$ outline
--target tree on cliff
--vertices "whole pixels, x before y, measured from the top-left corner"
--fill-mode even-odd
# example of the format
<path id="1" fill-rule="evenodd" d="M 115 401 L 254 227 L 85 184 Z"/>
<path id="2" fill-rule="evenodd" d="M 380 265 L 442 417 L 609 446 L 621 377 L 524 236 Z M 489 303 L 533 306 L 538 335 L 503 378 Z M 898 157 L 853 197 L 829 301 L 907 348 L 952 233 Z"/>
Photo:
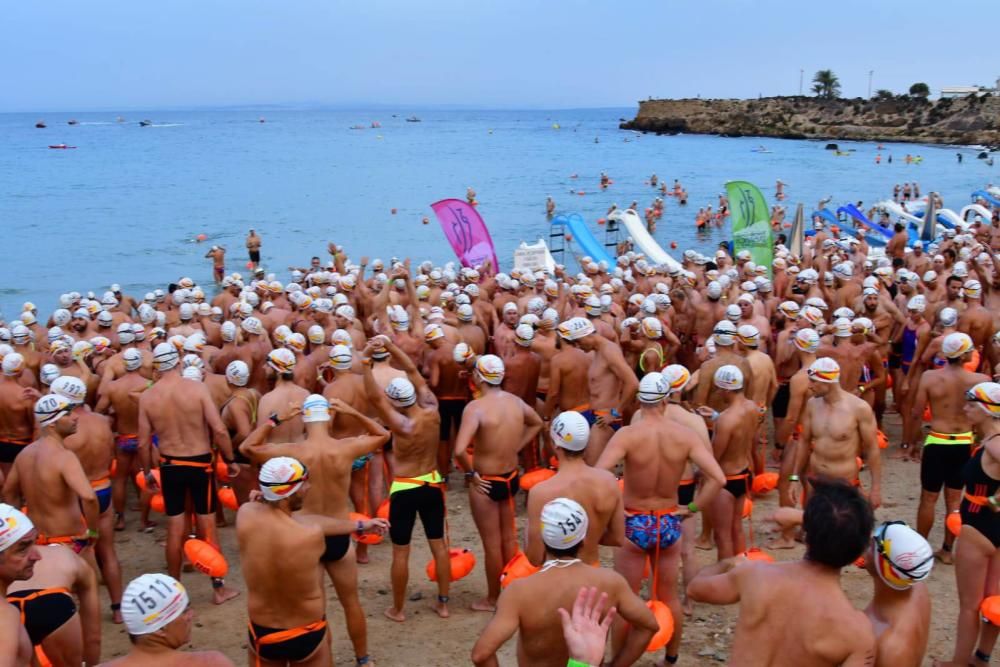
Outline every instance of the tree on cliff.
<path id="1" fill-rule="evenodd" d="M 874 98 L 879 101 L 885 101 L 894 99 L 894 94 L 890 90 L 884 89 L 880 89 L 875 92 Z"/>
<path id="2" fill-rule="evenodd" d="M 839 97 L 841 89 L 839 79 L 832 70 L 819 70 L 814 74 L 812 91 L 818 96 L 825 99 L 834 99 Z"/>
<path id="3" fill-rule="evenodd" d="M 909 89 L 909 94 L 912 96 L 922 98 L 927 98 L 930 94 L 930 90 L 928 84 L 921 82 L 913 84 Z"/>

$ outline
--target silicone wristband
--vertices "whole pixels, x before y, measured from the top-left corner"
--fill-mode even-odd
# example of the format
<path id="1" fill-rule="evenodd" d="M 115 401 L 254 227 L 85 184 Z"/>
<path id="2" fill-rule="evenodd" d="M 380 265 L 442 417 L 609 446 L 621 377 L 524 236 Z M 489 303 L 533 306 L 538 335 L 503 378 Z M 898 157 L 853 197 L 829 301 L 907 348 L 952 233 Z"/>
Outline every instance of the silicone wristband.
<path id="1" fill-rule="evenodd" d="M 687 508 L 692 514 L 697 513 L 700 511 L 700 510 L 696 504 L 692 501 L 693 502 L 688 503 Z"/>
<path id="2" fill-rule="evenodd" d="M 567 667 L 593 667 L 586 663 L 570 658 L 567 663 Z"/>
<path id="3" fill-rule="evenodd" d="M 800 481 L 800 479 L 799 475 L 793 474 L 788 476 L 788 481 L 791 482 L 796 482 Z"/>

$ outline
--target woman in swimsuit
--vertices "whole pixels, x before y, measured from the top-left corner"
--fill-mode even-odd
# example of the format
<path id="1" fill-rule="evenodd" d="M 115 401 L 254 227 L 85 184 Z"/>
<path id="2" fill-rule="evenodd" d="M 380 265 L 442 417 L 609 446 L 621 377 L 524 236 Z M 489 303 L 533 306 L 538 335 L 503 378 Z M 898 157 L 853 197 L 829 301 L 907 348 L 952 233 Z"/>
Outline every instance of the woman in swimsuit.
<path id="1" fill-rule="evenodd" d="M 980 622 L 979 611 L 983 599 L 1000 593 L 1000 498 L 1000 383 L 984 382 L 976 385 L 966 392 L 965 414 L 981 437 L 981 446 L 965 466 L 963 473 L 965 485 L 964 497 L 960 506 L 961 527 L 955 553 L 955 574 L 958 587 L 959 611 L 955 650 L 952 665 L 990 664 L 990 656 L 998 634 L 996 626 Z"/>
<path id="2" fill-rule="evenodd" d="M 233 447 L 234 459 L 240 470 L 239 475 L 230 481 L 239 503 L 247 503 L 250 491 L 256 488 L 256 474 L 250 461 L 239 451 L 239 446 L 256 426 L 260 396 L 259 392 L 252 387 L 246 386 L 251 372 L 245 362 L 237 360 L 230 363 L 226 369 L 226 378 L 232 392 L 221 408 L 221 418 L 229 432 Z"/>

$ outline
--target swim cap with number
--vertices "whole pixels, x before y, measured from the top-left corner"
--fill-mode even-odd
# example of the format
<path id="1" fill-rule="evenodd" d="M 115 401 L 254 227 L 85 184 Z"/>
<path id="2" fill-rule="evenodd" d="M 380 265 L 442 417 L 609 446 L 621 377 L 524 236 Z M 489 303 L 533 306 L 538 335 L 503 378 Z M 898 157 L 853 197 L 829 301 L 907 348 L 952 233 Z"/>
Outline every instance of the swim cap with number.
<path id="1" fill-rule="evenodd" d="M 576 411 L 567 411 L 559 414 L 552 422 L 550 428 L 550 434 L 555 445 L 570 451 L 581 451 L 586 448 L 589 439 L 590 427 L 585 417 Z"/>
<path id="2" fill-rule="evenodd" d="M 588 525 L 588 517 L 584 508 L 577 501 L 567 498 L 557 498 L 544 505 L 541 512 L 540 519 L 542 527 L 542 538 L 544 543 L 551 548 L 561 550 L 570 548 L 582 542 L 586 536 Z"/>

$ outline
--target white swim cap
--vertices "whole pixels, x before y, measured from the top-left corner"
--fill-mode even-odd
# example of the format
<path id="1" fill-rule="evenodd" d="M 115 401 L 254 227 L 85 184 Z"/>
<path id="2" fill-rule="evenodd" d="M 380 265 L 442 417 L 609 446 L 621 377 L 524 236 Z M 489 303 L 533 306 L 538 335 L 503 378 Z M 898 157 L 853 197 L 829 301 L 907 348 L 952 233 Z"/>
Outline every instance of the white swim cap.
<path id="1" fill-rule="evenodd" d="M 738 327 L 737 336 L 739 340 L 744 346 L 755 349 L 759 346 L 760 338 L 760 333 L 757 327 L 748 324 Z"/>
<path id="2" fill-rule="evenodd" d="M 778 310 L 789 320 L 794 320 L 798 319 L 800 312 L 800 307 L 795 301 L 785 301 L 778 306 Z"/>
<path id="3" fill-rule="evenodd" d="M 842 338 L 845 337 L 849 337 L 853 334 L 852 330 L 853 324 L 850 319 L 843 317 L 835 320 L 833 324 L 834 328 L 834 336 Z"/>
<path id="4" fill-rule="evenodd" d="M 242 321 L 241 327 L 244 331 L 251 334 L 258 335 L 262 334 L 264 330 L 261 321 L 255 317 L 248 317 Z"/>
<path id="5" fill-rule="evenodd" d="M 560 550 L 568 549 L 582 542 L 586 536 L 588 525 L 588 517 L 586 512 L 580 504 L 574 500 L 565 497 L 555 499 L 545 504 L 541 512 L 540 519 L 542 526 L 542 540 L 550 548 Z"/>
<path id="6" fill-rule="evenodd" d="M 744 384 L 744 379 L 742 371 L 736 365 L 724 365 L 716 370 L 714 377 L 714 385 L 720 389 L 733 391 L 742 389 Z"/>
<path id="7" fill-rule="evenodd" d="M 712 280 L 708 285 L 706 289 L 706 295 L 709 299 L 713 300 L 717 300 L 721 297 L 722 293 L 722 285 L 717 281 Z"/>
<path id="8" fill-rule="evenodd" d="M 503 380 L 505 372 L 505 367 L 503 361 L 498 357 L 491 354 L 481 356 L 477 361 L 475 368 L 477 375 L 486 383 L 497 386 L 501 384 Z"/>
<path id="9" fill-rule="evenodd" d="M 202 382 L 204 377 L 201 369 L 196 366 L 185 366 L 182 371 L 182 378 L 195 381 Z"/>
<path id="10" fill-rule="evenodd" d="M 94 350 L 94 346 L 87 340 L 80 340 L 73 343 L 72 348 L 72 355 L 73 359 L 85 359 L 89 357 Z"/>
<path id="11" fill-rule="evenodd" d="M 48 386 L 60 376 L 60 368 L 54 364 L 44 364 L 40 370 L 40 379 L 43 384 Z"/>
<path id="12" fill-rule="evenodd" d="M 824 322 L 824 318 L 821 310 L 813 306 L 805 306 L 800 312 L 800 316 L 808 323 L 814 326 Z"/>
<path id="13" fill-rule="evenodd" d="M 578 340 L 594 333 L 596 330 L 593 324 L 587 318 L 575 317 L 560 324 L 557 329 L 559 336 L 565 340 L 570 341 Z"/>
<path id="14" fill-rule="evenodd" d="M 302 408 L 302 420 L 306 423 L 321 422 L 330 421 L 331 418 L 328 399 L 318 394 L 311 394 L 304 400 Z"/>
<path id="15" fill-rule="evenodd" d="M 54 324 L 58 326 L 64 326 L 71 321 L 71 316 L 70 311 L 64 308 L 61 308 L 54 311 L 52 318 Z"/>
<path id="16" fill-rule="evenodd" d="M 204 333 L 200 331 L 198 331 L 185 338 L 183 346 L 183 350 L 194 353 L 202 351 L 206 345 L 206 341 Z"/>
<path id="17" fill-rule="evenodd" d="M 248 383 L 250 373 L 248 365 L 244 362 L 240 360 L 236 360 L 229 363 L 225 373 L 228 382 L 232 385 L 242 387 Z"/>
<path id="18" fill-rule="evenodd" d="M 713 331 L 713 339 L 715 344 L 726 347 L 734 345 L 737 332 L 736 326 L 730 320 L 722 320 L 717 323 Z"/>
<path id="19" fill-rule="evenodd" d="M 293 352 L 284 348 L 278 348 L 271 351 L 267 356 L 267 365 L 278 373 L 284 374 L 293 372 L 296 364 L 296 358 Z"/>
<path id="20" fill-rule="evenodd" d="M 934 555 L 933 550 L 925 538 L 901 521 L 892 521 L 880 524 L 875 530 L 872 537 L 872 554 L 874 558 L 874 568 L 883 582 L 893 590 L 907 590 L 915 583 L 926 580 L 934 565 Z"/>
<path id="21" fill-rule="evenodd" d="M 808 379 L 815 381 L 825 383 L 834 384 L 839 382 L 840 374 L 840 366 L 834 359 L 827 357 L 822 357 L 813 362 L 807 370 Z"/>
<path id="22" fill-rule="evenodd" d="M 307 332 L 309 342 L 315 345 L 322 345 L 326 339 L 325 331 L 320 325 L 311 325 Z"/>
<path id="23" fill-rule="evenodd" d="M 137 370 L 142 366 L 142 354 L 138 349 L 134 348 L 126 349 L 122 354 L 122 356 L 125 368 L 129 372 Z"/>
<path id="24" fill-rule="evenodd" d="M 907 303 L 907 310 L 922 313 L 926 310 L 926 298 L 922 295 L 916 295 L 911 297 Z"/>
<path id="25" fill-rule="evenodd" d="M 10 504 L 0 503 L 0 554 L 13 546 L 34 530 L 34 525 L 28 517 Z"/>
<path id="26" fill-rule="evenodd" d="M 981 296 L 982 288 L 980 281 L 974 279 L 970 279 L 964 283 L 963 288 L 965 297 L 977 299 Z"/>
<path id="27" fill-rule="evenodd" d="M 424 340 L 427 342 L 431 342 L 438 339 L 444 338 L 445 335 L 442 326 L 438 324 L 428 324 L 424 331 Z"/>
<path id="28" fill-rule="evenodd" d="M 333 367 L 337 370 L 350 370 L 353 363 L 353 352 L 347 345 L 335 345 L 330 349 L 329 358 Z"/>
<path id="29" fill-rule="evenodd" d="M 819 346 L 820 342 L 819 334 L 813 329 L 806 328 L 797 331 L 793 339 L 793 343 L 798 350 L 808 353 L 815 353 Z"/>
<path id="30" fill-rule="evenodd" d="M 2 372 L 4 376 L 12 377 L 17 376 L 22 372 L 25 367 L 24 357 L 19 353 L 13 352 L 3 356 L 2 367 Z"/>
<path id="31" fill-rule="evenodd" d="M 662 374 L 658 372 L 650 372 L 643 376 L 640 381 L 637 396 L 640 403 L 651 405 L 657 404 L 664 400 L 670 393 L 670 386 Z"/>
<path id="32" fill-rule="evenodd" d="M 125 626 L 129 634 L 135 636 L 147 635 L 157 632 L 181 616 L 189 606 L 189 598 L 185 588 L 180 582 L 165 574 L 143 574 L 129 583 L 124 592 L 121 607 Z"/>
<path id="33" fill-rule="evenodd" d="M 535 335 L 535 331 L 533 327 L 528 324 L 519 324 L 515 330 L 515 343 L 523 347 L 530 348 Z"/>
<path id="34" fill-rule="evenodd" d="M 157 344 L 153 351 L 153 365 L 155 370 L 161 371 L 168 371 L 174 368 L 179 361 L 179 354 L 177 348 L 172 344 L 168 342 Z"/>
<path id="35" fill-rule="evenodd" d="M 954 326 L 958 320 L 958 311 L 955 309 L 950 307 L 946 307 L 941 309 L 938 314 L 938 318 L 942 325 L 947 327 Z"/>
<path id="36" fill-rule="evenodd" d="M 669 394 L 675 394 L 683 391 L 691 379 L 691 372 L 685 366 L 678 364 L 671 364 L 663 369 L 662 375 L 669 388 Z"/>
<path id="37" fill-rule="evenodd" d="M 286 347 L 291 350 L 300 352 L 304 352 L 306 345 L 306 338 L 300 332 L 294 332 L 287 337 L 285 343 Z"/>
<path id="38" fill-rule="evenodd" d="M 57 394 L 49 394 L 42 397 L 35 403 L 33 411 L 36 420 L 40 426 L 44 427 L 53 424 L 64 416 L 68 415 L 74 406 L 69 400 L 62 396 Z"/>
<path id="39" fill-rule="evenodd" d="M 231 342 L 235 339 L 237 331 L 235 323 L 231 321 L 225 321 L 220 328 L 220 334 L 223 340 L 227 342 Z"/>
<path id="40" fill-rule="evenodd" d="M 385 393 L 392 403 L 398 407 L 408 407 L 413 405 L 416 401 L 416 393 L 413 385 L 407 378 L 397 377 L 392 380 L 385 389 Z"/>
<path id="41" fill-rule="evenodd" d="M 181 321 L 187 321 L 192 319 L 194 315 L 194 310 L 193 306 L 189 303 L 182 303 L 179 308 L 179 317 Z"/>
<path id="42" fill-rule="evenodd" d="M 946 358 L 955 359 L 962 357 L 967 353 L 973 350 L 974 344 L 970 336 L 964 333 L 957 332 L 946 335 L 941 344 L 941 351 Z"/>
<path id="43" fill-rule="evenodd" d="M 589 439 L 590 427 L 585 417 L 576 411 L 567 411 L 561 413 L 551 422 L 550 433 L 554 444 L 569 451 L 581 451 L 586 448 Z"/>
<path id="44" fill-rule="evenodd" d="M 57 394 L 65 398 L 75 405 L 80 405 L 85 402 L 87 391 L 87 386 L 80 378 L 72 376 L 61 376 L 52 383 L 51 388 L 51 393 Z"/>
<path id="45" fill-rule="evenodd" d="M 458 364 L 463 365 L 469 359 L 474 356 L 474 352 L 466 342 L 460 342 L 453 348 L 453 360 Z"/>

